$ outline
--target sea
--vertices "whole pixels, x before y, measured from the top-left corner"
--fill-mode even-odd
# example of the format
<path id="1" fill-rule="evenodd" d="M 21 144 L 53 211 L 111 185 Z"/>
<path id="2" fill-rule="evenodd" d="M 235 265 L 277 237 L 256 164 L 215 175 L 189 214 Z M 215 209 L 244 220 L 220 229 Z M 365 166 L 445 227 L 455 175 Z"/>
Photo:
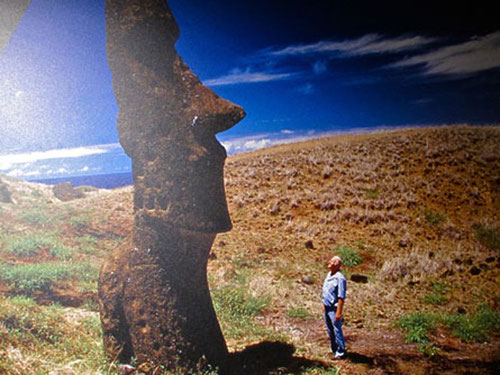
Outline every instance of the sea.
<path id="1" fill-rule="evenodd" d="M 133 177 L 131 172 L 126 173 L 104 174 L 96 175 L 74 176 L 56 178 L 31 180 L 29 181 L 51 185 L 55 185 L 64 182 L 71 182 L 73 187 L 82 186 L 91 186 L 104 189 L 111 189 L 131 185 L 133 184 Z"/>

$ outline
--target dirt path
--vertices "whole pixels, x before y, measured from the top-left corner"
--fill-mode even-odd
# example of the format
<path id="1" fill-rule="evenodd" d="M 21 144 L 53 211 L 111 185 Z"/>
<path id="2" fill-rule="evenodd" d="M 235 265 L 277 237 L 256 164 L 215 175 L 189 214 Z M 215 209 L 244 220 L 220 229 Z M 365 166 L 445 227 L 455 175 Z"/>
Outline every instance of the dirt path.
<path id="1" fill-rule="evenodd" d="M 448 339 L 444 337 L 436 338 L 440 351 L 432 357 L 425 356 L 417 350 L 416 346 L 406 343 L 401 333 L 397 330 L 379 329 L 375 331 L 368 331 L 350 327 L 345 327 L 345 334 L 349 352 L 349 356 L 346 360 L 336 361 L 335 366 L 344 374 L 368 374 L 372 375 L 393 374 L 413 374 L 417 375 L 438 374 L 500 374 L 500 347 L 498 338 L 488 345 L 482 344 L 465 344 L 457 340 Z"/>

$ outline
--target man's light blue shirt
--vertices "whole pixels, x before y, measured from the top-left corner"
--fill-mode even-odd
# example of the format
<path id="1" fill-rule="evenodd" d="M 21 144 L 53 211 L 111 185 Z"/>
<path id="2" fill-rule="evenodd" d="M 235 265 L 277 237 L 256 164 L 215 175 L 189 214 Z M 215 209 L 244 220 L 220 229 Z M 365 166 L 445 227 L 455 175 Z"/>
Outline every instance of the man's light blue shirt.
<path id="1" fill-rule="evenodd" d="M 344 275 L 338 270 L 333 276 L 330 271 L 324 281 L 322 295 L 323 304 L 327 307 L 337 307 L 338 301 L 339 298 L 344 299 L 346 298 L 346 279 Z"/>

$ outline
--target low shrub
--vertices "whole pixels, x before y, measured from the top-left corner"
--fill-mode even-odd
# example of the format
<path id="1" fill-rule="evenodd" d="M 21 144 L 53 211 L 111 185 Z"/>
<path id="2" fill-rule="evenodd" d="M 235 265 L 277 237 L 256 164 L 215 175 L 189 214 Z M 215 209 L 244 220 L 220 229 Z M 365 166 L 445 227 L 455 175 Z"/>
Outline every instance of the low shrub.
<path id="1" fill-rule="evenodd" d="M 475 235 L 477 240 L 484 246 L 490 249 L 495 250 L 500 250 L 500 230 L 496 227 L 492 227 L 485 225 L 479 225 L 474 228 Z"/>
<path id="2" fill-rule="evenodd" d="M 433 210 L 428 207 L 425 207 L 423 211 L 424 218 L 427 224 L 432 227 L 437 227 L 439 226 L 446 221 L 447 218 L 445 214 Z"/>
<path id="3" fill-rule="evenodd" d="M 423 344 L 429 342 L 430 339 L 429 336 L 436 328 L 436 318 L 432 314 L 419 312 L 417 313 L 406 315 L 401 318 L 398 323 L 398 327 L 406 331 L 405 340 L 409 343 Z"/>
<path id="4" fill-rule="evenodd" d="M 344 266 L 349 267 L 353 267 L 359 265 L 362 261 L 362 256 L 355 250 L 348 246 L 341 246 L 336 249 L 337 254 L 339 255 L 342 260 Z"/>
<path id="5" fill-rule="evenodd" d="M 489 336 L 500 330 L 500 312 L 491 309 L 487 307 L 482 306 L 476 314 L 469 316 L 462 314 L 449 314 L 441 316 L 441 321 L 447 328 L 451 330 L 452 335 L 457 337 L 466 342 L 485 342 L 489 340 Z"/>

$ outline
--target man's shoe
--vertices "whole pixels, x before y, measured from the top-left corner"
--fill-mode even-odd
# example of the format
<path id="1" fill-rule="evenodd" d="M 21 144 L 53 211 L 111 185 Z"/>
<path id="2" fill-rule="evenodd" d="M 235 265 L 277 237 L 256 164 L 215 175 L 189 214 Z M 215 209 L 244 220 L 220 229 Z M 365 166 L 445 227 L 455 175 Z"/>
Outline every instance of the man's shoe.
<path id="1" fill-rule="evenodd" d="M 344 358 L 346 354 L 346 352 L 341 352 L 337 351 L 335 354 L 333 359 L 335 360 L 339 360 Z"/>

